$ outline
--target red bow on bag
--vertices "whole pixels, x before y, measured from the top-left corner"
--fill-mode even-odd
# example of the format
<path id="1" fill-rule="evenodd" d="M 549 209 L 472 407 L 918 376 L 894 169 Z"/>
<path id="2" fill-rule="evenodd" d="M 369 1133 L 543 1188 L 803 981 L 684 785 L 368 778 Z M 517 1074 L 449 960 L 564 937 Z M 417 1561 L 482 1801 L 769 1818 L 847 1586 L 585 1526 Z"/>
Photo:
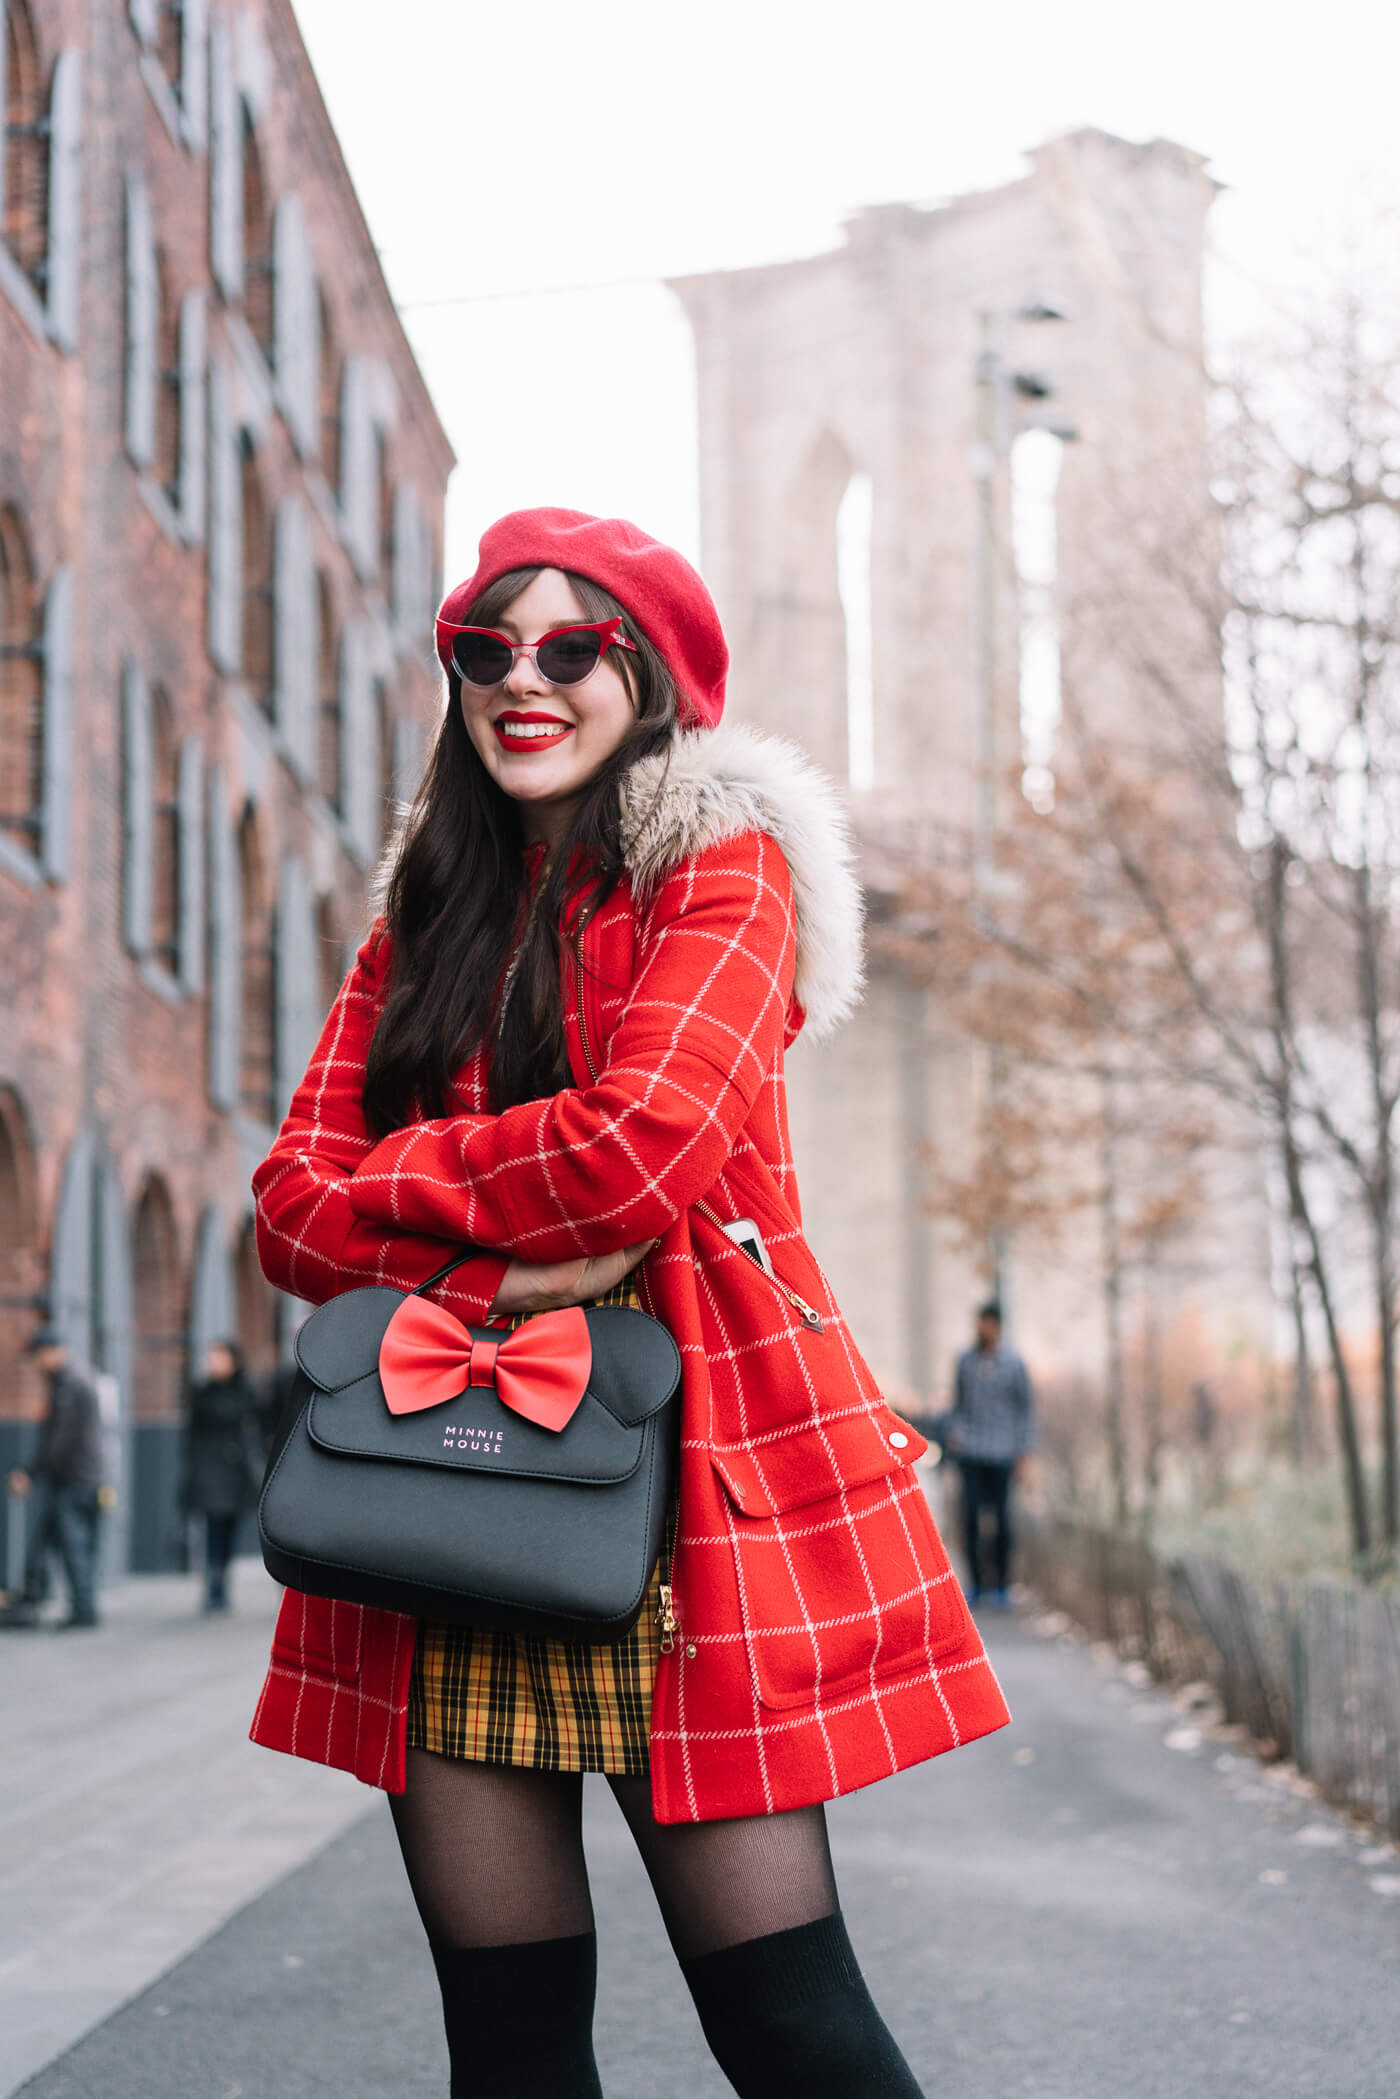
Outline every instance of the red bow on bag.
<path id="1" fill-rule="evenodd" d="M 558 1433 L 568 1425 L 585 1391 L 591 1369 L 591 1342 L 586 1317 L 579 1306 L 539 1315 L 498 1338 L 474 1337 L 451 1313 L 421 1297 L 409 1295 L 392 1315 L 379 1347 L 378 1368 L 386 1404 L 395 1416 L 423 1410 L 457 1398 L 470 1387 L 493 1387 L 504 1406 L 544 1428 Z"/>

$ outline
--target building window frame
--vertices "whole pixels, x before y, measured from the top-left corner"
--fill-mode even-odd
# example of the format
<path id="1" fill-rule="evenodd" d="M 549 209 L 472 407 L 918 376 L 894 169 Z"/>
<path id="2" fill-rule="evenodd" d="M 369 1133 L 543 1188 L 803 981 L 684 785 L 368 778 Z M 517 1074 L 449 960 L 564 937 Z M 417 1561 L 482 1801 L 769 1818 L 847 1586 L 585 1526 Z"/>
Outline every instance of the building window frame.
<path id="1" fill-rule="evenodd" d="M 5 0 L 0 16 L 0 113 L 4 122 L 0 144 L 0 289 L 37 339 L 47 337 L 67 354 L 77 349 L 82 220 L 82 52 L 71 48 L 61 49 L 48 71 L 29 0 Z"/>
<path id="2" fill-rule="evenodd" d="M 44 677 L 45 654 L 37 577 L 28 538 L 16 507 L 0 505 L 0 835 L 11 870 L 32 879 L 39 867 L 43 819 Z"/>
<path id="3" fill-rule="evenodd" d="M 275 351 L 275 222 L 256 117 L 246 93 L 237 95 L 239 147 L 243 320 L 270 370 Z"/>
<path id="4" fill-rule="evenodd" d="M 265 490 L 257 445 L 252 432 L 245 426 L 239 430 L 237 442 L 240 498 L 239 513 L 241 560 L 241 586 L 239 675 L 246 691 L 259 710 L 271 717 L 275 704 L 274 658 L 275 654 L 275 591 L 273 525 Z"/>
<path id="5" fill-rule="evenodd" d="M 29 0 L 5 0 L 3 15 L 4 40 L 0 66 L 0 85 L 3 89 L 3 156 L 0 160 L 0 246 L 39 299 L 43 298 L 47 273 L 51 128 L 42 46 Z"/>
<path id="6" fill-rule="evenodd" d="M 172 140 L 193 151 L 205 144 L 207 120 L 208 0 L 128 0 L 127 14 L 141 55 L 140 68 L 151 97 Z"/>

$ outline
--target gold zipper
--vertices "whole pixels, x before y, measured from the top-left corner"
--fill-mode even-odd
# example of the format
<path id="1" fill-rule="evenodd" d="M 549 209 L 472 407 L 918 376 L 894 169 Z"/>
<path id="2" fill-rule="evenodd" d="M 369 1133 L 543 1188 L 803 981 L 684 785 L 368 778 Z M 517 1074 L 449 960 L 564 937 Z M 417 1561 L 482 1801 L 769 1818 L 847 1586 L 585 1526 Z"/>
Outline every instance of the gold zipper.
<path id="1" fill-rule="evenodd" d="M 804 1326 L 815 1332 L 824 1332 L 824 1322 L 820 1312 L 783 1281 L 769 1271 L 749 1249 L 738 1242 L 734 1242 L 759 1272 L 796 1310 Z M 724 1222 L 707 1202 L 702 1199 L 696 1201 L 695 1208 L 721 1231 L 725 1230 Z"/>
<path id="2" fill-rule="evenodd" d="M 659 1652 L 669 1654 L 674 1651 L 676 1634 L 680 1631 L 680 1620 L 675 1608 L 673 1587 L 662 1583 L 659 1587 L 659 1600 L 656 1616 L 661 1629 L 659 1645 Z"/>

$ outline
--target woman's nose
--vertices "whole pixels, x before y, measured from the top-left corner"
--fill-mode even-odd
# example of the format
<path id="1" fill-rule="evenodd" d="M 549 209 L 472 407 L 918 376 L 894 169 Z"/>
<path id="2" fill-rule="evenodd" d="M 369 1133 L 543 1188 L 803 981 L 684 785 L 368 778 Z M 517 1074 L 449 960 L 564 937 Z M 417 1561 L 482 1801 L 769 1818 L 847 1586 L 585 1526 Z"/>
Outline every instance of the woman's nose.
<path id="1" fill-rule="evenodd" d="M 505 688 L 517 696 L 541 693 L 549 689 L 547 681 L 542 678 L 535 663 L 533 650 L 528 651 L 522 650 L 516 656 L 510 672 L 505 681 Z"/>

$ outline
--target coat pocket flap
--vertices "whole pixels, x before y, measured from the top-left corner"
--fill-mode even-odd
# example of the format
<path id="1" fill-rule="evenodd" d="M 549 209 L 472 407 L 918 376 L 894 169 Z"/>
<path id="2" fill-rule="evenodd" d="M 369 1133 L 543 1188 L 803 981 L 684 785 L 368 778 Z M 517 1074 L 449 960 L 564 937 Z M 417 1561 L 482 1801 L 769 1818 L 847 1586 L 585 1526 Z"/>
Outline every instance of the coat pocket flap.
<path id="1" fill-rule="evenodd" d="M 817 1421 L 806 1421 L 766 1433 L 748 1442 L 711 1445 L 711 1462 L 733 1502 L 748 1516 L 772 1516 L 832 1497 L 905 1468 L 928 1449 L 924 1438 L 887 1408 L 882 1406 Z"/>

